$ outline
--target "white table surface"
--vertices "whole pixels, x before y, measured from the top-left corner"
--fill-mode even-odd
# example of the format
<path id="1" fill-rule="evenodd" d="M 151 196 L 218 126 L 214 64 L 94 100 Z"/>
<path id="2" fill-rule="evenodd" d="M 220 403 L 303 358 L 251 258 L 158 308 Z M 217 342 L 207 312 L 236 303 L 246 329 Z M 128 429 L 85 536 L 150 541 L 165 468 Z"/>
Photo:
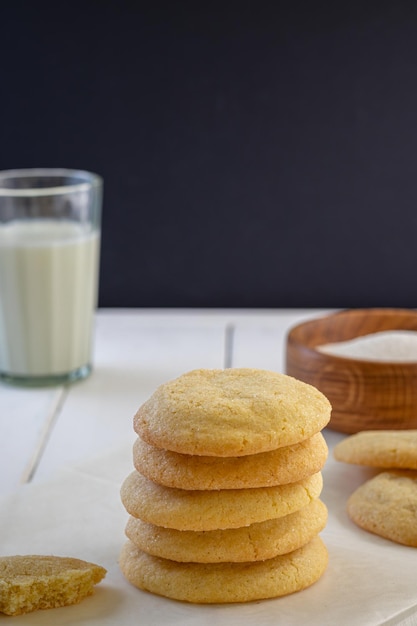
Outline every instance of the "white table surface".
<path id="1" fill-rule="evenodd" d="M 130 310 L 99 310 L 97 314 L 93 373 L 88 379 L 65 388 L 25 389 L 0 384 L 0 553 L 51 553 L 61 545 L 66 520 L 72 518 L 74 505 L 61 527 L 59 521 L 69 503 L 62 492 L 79 478 L 79 497 L 82 502 L 83 490 L 94 486 L 99 509 L 100 490 L 108 479 L 118 485 L 131 467 L 130 449 L 136 436 L 133 431 L 132 418 L 137 409 L 160 384 L 194 368 L 255 367 L 284 372 L 285 339 L 289 328 L 299 322 L 329 312 L 314 310 Z M 345 500 L 351 490 L 364 479 L 363 470 L 351 469 L 332 461 L 332 447 L 343 435 L 326 429 L 324 433 L 330 450 L 323 500 L 328 493 L 329 519 L 335 520 L 323 536 L 329 538 L 330 564 L 334 555 L 334 569 L 313 587 L 325 594 L 326 584 L 334 585 L 339 594 L 338 599 L 321 596 L 321 612 L 313 623 L 330 624 L 336 614 L 339 626 L 355 624 L 417 624 L 417 584 L 414 592 L 397 579 L 390 580 L 390 569 L 403 562 L 413 580 L 417 580 L 417 554 L 414 549 L 398 546 L 353 527 L 344 511 Z M 134 589 L 117 572 L 117 548 L 123 541 L 125 514 L 118 500 L 111 507 L 116 510 L 107 554 L 84 548 L 83 554 L 67 554 L 102 563 L 110 570 L 105 582 L 98 586 L 95 596 L 79 606 L 40 612 L 16 618 L 0 617 L 0 624 L 106 624 L 211 623 L 214 617 L 219 623 L 304 624 L 296 618 L 299 605 L 308 597 L 309 589 L 286 599 L 253 604 L 243 615 L 239 607 L 231 605 L 220 614 L 214 607 L 171 608 L 185 605 L 154 597 Z M 362 595 L 354 574 L 343 573 L 343 548 L 348 555 L 350 539 L 361 556 L 360 569 L 366 581 L 375 577 L 375 564 L 380 560 L 379 570 L 388 562 L 379 598 L 377 581 L 373 601 L 363 601 L 363 619 L 355 616 L 355 598 Z M 51 494 L 56 494 L 57 523 L 47 530 L 43 527 L 45 516 L 53 520 Z M 74 537 L 91 540 L 91 529 L 73 527 Z M 332 556 L 331 543 L 337 534 L 338 547 Z M 84 607 L 96 607 L 100 604 L 100 616 Z M 105 535 L 105 528 L 99 528 L 97 536 Z M 316 591 L 309 598 L 318 603 Z M 120 603 L 119 614 L 111 605 Z M 396 593 L 405 595 L 402 605 Z M 369 554 L 369 569 L 367 573 L 367 550 Z M 106 606 L 113 617 L 106 616 Z M 337 571 L 341 572 L 338 588 Z"/>

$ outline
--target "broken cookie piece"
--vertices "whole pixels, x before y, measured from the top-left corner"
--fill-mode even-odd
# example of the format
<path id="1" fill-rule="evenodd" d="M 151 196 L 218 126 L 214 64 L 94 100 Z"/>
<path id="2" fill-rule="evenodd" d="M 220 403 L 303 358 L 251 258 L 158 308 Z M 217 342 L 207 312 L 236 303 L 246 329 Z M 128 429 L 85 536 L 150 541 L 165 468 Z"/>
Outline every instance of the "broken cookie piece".
<path id="1" fill-rule="evenodd" d="M 13 616 L 31 612 L 40 609 L 55 608 L 79 603 L 87 596 L 92 594 L 94 586 L 106 576 L 106 570 L 101 566 L 78 559 L 66 557 L 50 556 L 26 555 L 28 556 L 8 556 L 0 557 L 0 612 Z"/>

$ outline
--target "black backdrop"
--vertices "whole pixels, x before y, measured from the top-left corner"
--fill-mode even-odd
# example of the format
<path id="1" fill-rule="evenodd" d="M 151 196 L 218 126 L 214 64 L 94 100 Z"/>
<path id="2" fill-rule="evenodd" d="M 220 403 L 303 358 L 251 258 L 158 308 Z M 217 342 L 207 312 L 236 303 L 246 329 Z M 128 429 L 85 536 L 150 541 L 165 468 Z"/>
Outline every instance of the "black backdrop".
<path id="1" fill-rule="evenodd" d="M 56 166 L 88 169 L 103 175 L 105 183 L 100 294 L 100 306 L 295 307 L 417 306 L 417 3 L 404 1 L 347 3 L 245 1 L 237 2 L 124 2 L 38 2 L 14 0 L 1 5 L 0 168 Z"/>

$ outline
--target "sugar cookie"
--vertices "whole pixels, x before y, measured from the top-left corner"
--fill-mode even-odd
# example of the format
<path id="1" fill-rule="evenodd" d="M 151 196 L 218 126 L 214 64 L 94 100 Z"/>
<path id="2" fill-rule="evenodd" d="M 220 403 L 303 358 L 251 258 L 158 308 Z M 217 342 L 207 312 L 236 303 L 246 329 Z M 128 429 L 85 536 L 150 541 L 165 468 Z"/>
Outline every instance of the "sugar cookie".
<path id="1" fill-rule="evenodd" d="M 161 486 L 144 477 L 135 470 L 124 481 L 121 488 L 121 500 L 128 513 L 149 523 L 179 530 L 209 530 L 235 528 L 287 515 L 305 506 L 313 499 L 319 497 L 323 484 L 321 471 L 298 482 L 280 486 L 248 489 L 207 491 L 185 490 Z"/>
<path id="2" fill-rule="evenodd" d="M 154 556 L 182 562 L 214 563 L 219 562 L 246 562 L 264 560 L 293 551 L 304 545 L 323 530 L 327 521 L 327 509 L 322 501 L 315 499 L 305 507 L 284 517 L 253 524 L 242 528 L 207 531 L 180 531 L 149 524 L 131 516 L 127 522 L 126 535 L 140 549 Z"/>
<path id="3" fill-rule="evenodd" d="M 399 470 L 382 472 L 359 487 L 350 497 L 347 504 L 347 510 L 350 517 L 358 526 L 370 532 L 404 545 L 417 547 L 417 472 Z"/>
<path id="4" fill-rule="evenodd" d="M 264 370 L 245 368 L 231 368 L 223 370 L 198 369 L 194 370 L 160 386 L 154 393 L 139 409 L 134 418 L 134 428 L 143 440 L 156 447 L 184 454 L 229 457 L 255 454 L 298 443 L 311 437 L 322 429 L 330 420 L 331 406 L 326 397 L 314 387 L 286 375 Z"/>
<path id="5" fill-rule="evenodd" d="M 228 603 L 245 602 L 282 596 L 299 591 L 313 584 L 323 575 L 328 563 L 328 551 L 318 535 L 311 542 L 291 553 L 262 561 L 247 563 L 181 563 L 152 556 L 142 551 L 129 541 L 123 546 L 119 562 L 121 570 L 129 582 L 139 588 L 156 594 L 183 601 L 194 603 Z"/>
<path id="6" fill-rule="evenodd" d="M 334 456 L 336 460 L 348 463 L 383 468 L 417 469 L 417 430 L 374 430 L 370 431 L 362 431 L 344 439 L 334 447 Z"/>
<path id="7" fill-rule="evenodd" d="M 324 437 L 320 432 L 310 438 L 297 444 L 262 453 L 237 457 L 223 457 L 187 455 L 156 448 L 143 441 L 138 437 L 133 446 L 134 465 L 138 471 L 154 482 L 166 486 L 194 490 L 234 489 L 273 486 L 295 482 L 320 471 L 327 460 L 328 450 Z"/>

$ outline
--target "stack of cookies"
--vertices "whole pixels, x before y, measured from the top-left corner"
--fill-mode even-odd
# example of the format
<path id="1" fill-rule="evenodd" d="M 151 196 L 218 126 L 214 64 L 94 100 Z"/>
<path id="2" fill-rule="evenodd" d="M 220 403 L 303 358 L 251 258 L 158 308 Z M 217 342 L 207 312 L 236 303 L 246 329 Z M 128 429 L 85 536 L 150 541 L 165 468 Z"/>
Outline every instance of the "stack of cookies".
<path id="1" fill-rule="evenodd" d="M 328 557 L 326 548 L 319 535 L 327 523 L 327 510 L 320 498 L 322 487 L 322 470 L 329 451 L 320 430 L 329 422 L 331 409 L 327 399 L 316 388 L 288 376 L 263 370 L 233 368 L 224 370 L 194 370 L 160 386 L 134 417 L 134 429 L 138 435 L 133 452 L 135 470 L 125 480 L 121 489 L 122 504 L 130 515 L 126 528 L 127 540 L 120 555 L 120 567 L 126 579 L 139 588 L 174 599 L 197 603 L 243 602 L 286 595 L 301 590 L 317 581 L 326 569 Z"/>

